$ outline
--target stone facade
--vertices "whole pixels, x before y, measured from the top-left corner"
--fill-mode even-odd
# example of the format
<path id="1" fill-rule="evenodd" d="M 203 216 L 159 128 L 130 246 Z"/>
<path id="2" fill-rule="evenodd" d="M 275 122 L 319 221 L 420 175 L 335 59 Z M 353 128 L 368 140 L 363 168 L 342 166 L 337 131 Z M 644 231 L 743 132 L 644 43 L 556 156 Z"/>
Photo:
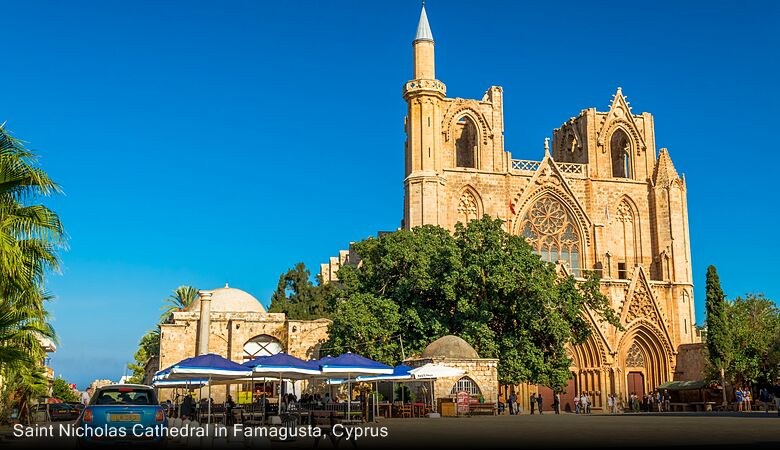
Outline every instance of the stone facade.
<path id="1" fill-rule="evenodd" d="M 211 291 L 211 308 L 209 314 L 208 353 L 216 353 L 240 364 L 262 354 L 271 354 L 282 351 L 303 359 L 315 359 L 320 357 L 319 350 L 321 346 L 327 339 L 327 331 L 331 321 L 326 319 L 308 321 L 288 320 L 284 313 L 267 313 L 259 302 L 248 294 L 237 289 L 224 288 Z M 202 325 L 200 299 L 184 311 L 174 312 L 170 320 L 161 326 L 159 369 L 166 368 L 186 358 L 196 356 L 199 352 L 200 343 L 199 330 Z M 226 388 L 219 386 L 214 388 L 212 395 L 215 401 L 223 401 Z M 165 400 L 170 393 L 168 389 L 161 389 L 161 399 Z M 233 302 L 236 297 L 241 297 L 242 302 Z"/>
<path id="2" fill-rule="evenodd" d="M 588 313 L 594 333 L 586 344 L 571 349 L 573 379 L 567 391 L 590 392 L 595 410 L 605 407 L 609 392 L 625 398 L 631 392 L 646 393 L 684 371 L 677 358 L 681 346 L 701 342 L 696 327 L 691 266 L 686 181 L 676 170 L 667 149 L 657 150 L 653 117 L 649 112 L 634 113 L 621 88 L 617 88 L 607 112 L 587 108 L 552 131 L 552 143 L 545 139 L 542 160 L 515 159 L 504 147 L 503 88 L 492 85 L 481 99 L 447 98 L 446 85 L 435 76 L 434 43 L 424 10 L 414 43 L 414 78 L 403 85 L 403 97 L 407 103 L 403 227 L 407 229 L 429 223 L 450 229 L 486 214 L 503 220 L 507 231 L 524 236 L 544 260 L 557 264 L 558 271 L 582 280 L 588 270 L 601 274 L 601 289 L 619 315 L 624 331 L 598 322 Z M 358 259 L 347 250 L 321 270 L 334 280 L 337 268 Z M 521 386 L 502 389 L 517 389 L 521 400 L 539 387 Z"/>

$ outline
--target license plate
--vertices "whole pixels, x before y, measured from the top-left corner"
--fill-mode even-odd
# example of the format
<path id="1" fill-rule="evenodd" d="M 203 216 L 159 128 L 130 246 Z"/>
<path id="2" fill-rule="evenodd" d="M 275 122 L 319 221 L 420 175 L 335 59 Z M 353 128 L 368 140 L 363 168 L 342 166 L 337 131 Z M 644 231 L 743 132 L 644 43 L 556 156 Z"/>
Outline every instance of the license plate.
<path id="1" fill-rule="evenodd" d="M 110 421 L 115 422 L 136 422 L 140 421 L 140 414 L 110 414 Z"/>

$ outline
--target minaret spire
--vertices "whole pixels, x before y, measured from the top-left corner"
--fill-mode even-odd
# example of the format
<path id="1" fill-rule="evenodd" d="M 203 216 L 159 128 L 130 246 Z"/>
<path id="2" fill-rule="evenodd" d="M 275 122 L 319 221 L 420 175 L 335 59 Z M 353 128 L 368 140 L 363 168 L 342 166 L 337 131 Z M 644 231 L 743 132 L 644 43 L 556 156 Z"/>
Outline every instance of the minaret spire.
<path id="1" fill-rule="evenodd" d="M 433 38 L 431 29 L 428 20 L 425 8 L 425 4 L 424 0 L 423 0 L 421 13 L 414 42 L 421 41 L 429 41 L 433 42 Z"/>

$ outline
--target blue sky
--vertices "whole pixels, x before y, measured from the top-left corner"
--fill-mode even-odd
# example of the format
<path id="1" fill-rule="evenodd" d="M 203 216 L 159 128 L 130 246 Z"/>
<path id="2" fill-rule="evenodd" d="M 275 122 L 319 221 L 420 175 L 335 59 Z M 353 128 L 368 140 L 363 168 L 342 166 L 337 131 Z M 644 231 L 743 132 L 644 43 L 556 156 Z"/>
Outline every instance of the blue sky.
<path id="1" fill-rule="evenodd" d="M 62 343 L 52 362 L 56 372 L 82 387 L 95 378 L 119 378 L 141 335 L 155 324 L 163 297 L 182 283 L 209 289 L 231 283 L 267 303 L 281 272 L 301 260 L 313 269 L 353 241 L 399 226 L 402 213 L 404 82 L 411 77 L 411 43 L 419 15 L 419 1 L 260 2 L 240 1 L 209 2 L 79 1 L 2 2 L 4 69 L 0 73 L 0 121 L 42 155 L 41 163 L 67 192 L 47 203 L 60 213 L 70 236 L 70 248 L 63 256 L 63 274 L 50 276 L 49 287 L 58 297 L 51 307 Z M 780 221 L 775 193 L 776 104 L 780 103 L 776 27 L 778 2 L 521 2 L 429 0 L 426 6 L 437 46 L 437 77 L 447 84 L 449 96 L 479 98 L 492 83 L 505 87 L 506 148 L 517 158 L 541 159 L 543 139 L 565 120 L 590 106 L 605 111 L 617 86 L 622 86 L 635 112 L 648 111 L 655 115 L 657 145 L 666 148 L 687 180 L 698 319 L 703 319 L 704 270 L 715 263 L 729 297 L 759 290 L 779 299 L 771 241 Z"/>

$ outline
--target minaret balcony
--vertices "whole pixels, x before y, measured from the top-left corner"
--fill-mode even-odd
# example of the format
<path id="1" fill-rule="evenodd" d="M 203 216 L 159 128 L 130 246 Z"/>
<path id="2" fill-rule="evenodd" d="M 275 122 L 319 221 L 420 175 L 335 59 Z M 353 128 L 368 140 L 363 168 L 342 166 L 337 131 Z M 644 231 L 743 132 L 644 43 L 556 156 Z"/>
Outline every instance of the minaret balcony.
<path id="1" fill-rule="evenodd" d="M 446 87 L 444 83 L 438 80 L 432 79 L 417 79 L 415 80 L 411 80 L 406 83 L 403 88 L 403 96 L 409 95 L 431 93 L 444 97 L 446 94 Z"/>

